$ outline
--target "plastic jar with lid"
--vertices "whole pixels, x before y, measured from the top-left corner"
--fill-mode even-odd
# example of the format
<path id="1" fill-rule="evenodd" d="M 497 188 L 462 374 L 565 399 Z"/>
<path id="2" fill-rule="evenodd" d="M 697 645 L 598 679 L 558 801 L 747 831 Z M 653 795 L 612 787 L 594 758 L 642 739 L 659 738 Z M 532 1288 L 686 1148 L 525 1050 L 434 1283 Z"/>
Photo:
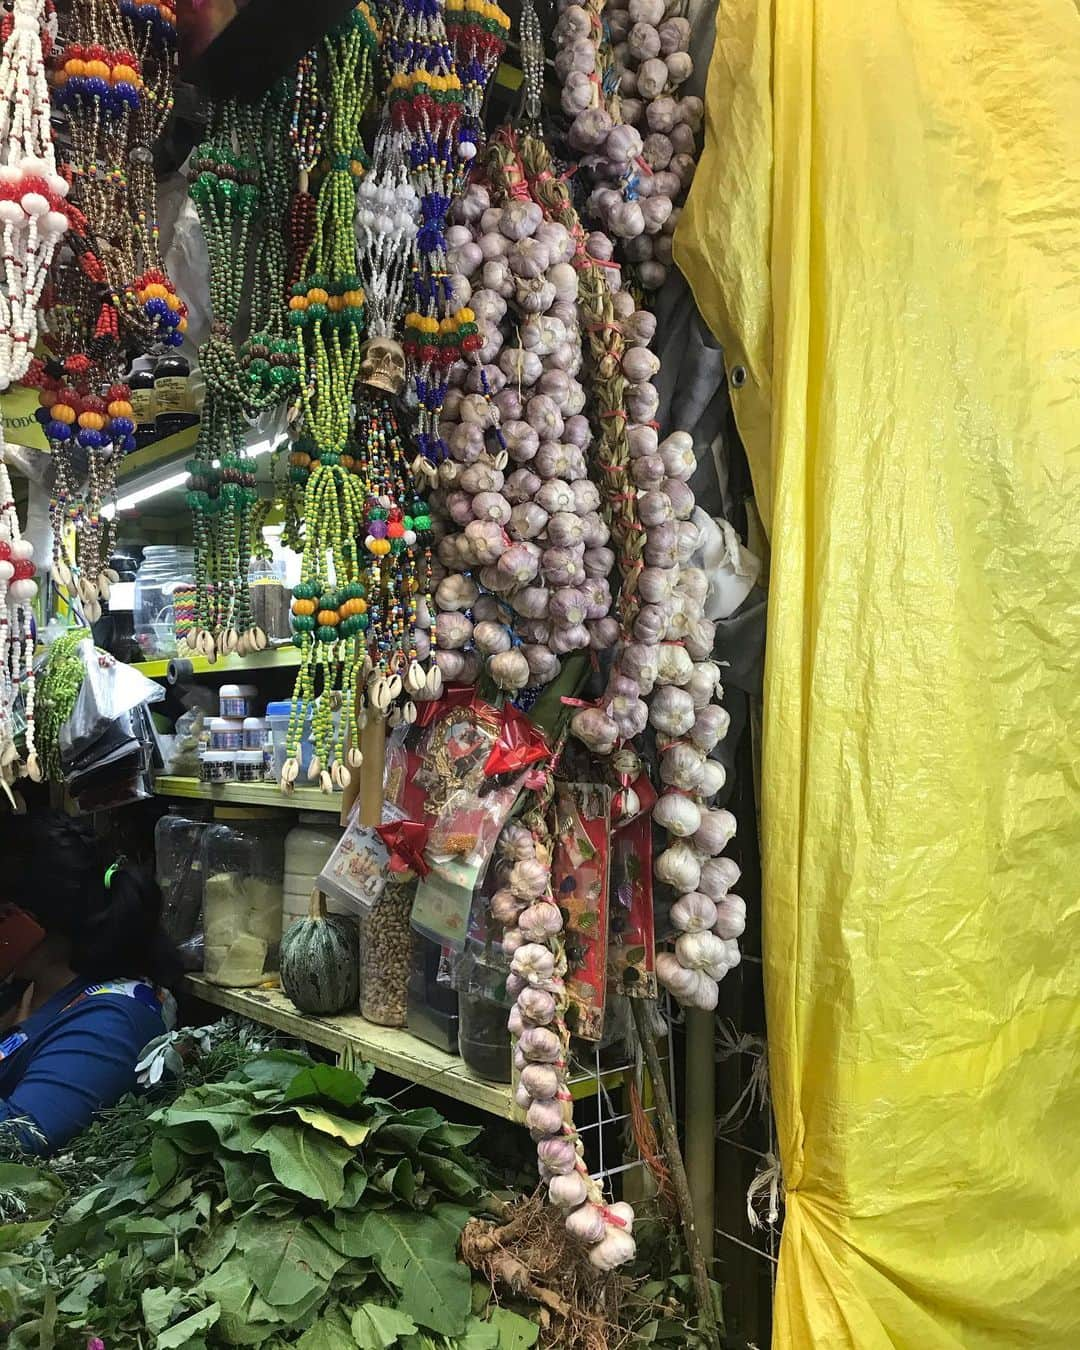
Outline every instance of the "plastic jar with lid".
<path id="1" fill-rule="evenodd" d="M 248 784 L 264 782 L 264 768 L 263 751 L 259 750 L 242 750 L 234 753 L 236 782 Z"/>
<path id="2" fill-rule="evenodd" d="M 134 599 L 134 620 L 135 636 L 143 660 L 176 656 L 176 616 L 174 599 L 177 589 L 194 581 L 194 549 L 170 545 L 146 546 L 135 580 Z"/>
<path id="3" fill-rule="evenodd" d="M 236 751 L 226 751 L 208 750 L 200 757 L 200 781 L 211 784 L 217 784 L 235 781 L 236 775 Z"/>
<path id="4" fill-rule="evenodd" d="M 285 837 L 285 866 L 283 900 L 283 927 L 287 928 L 294 920 L 308 915 L 310 898 L 318 877 L 340 839 L 342 831 L 340 825 L 328 823 L 328 817 L 321 813 L 301 812 L 297 823 Z M 329 913 L 355 915 L 355 909 L 347 904 L 326 896 L 326 906 Z"/>
<path id="5" fill-rule="evenodd" d="M 228 750 L 233 752 L 244 749 L 244 742 L 243 721 L 239 719 L 231 719 L 223 717 L 211 719 L 209 725 L 211 749 L 221 751 Z"/>
<path id="6" fill-rule="evenodd" d="M 211 982 L 230 987 L 253 987 L 278 970 L 281 931 L 284 840 L 279 811 L 216 807 L 213 822 L 204 831 L 201 855 L 203 878 L 203 907 L 205 942 L 205 975 Z"/>
<path id="7" fill-rule="evenodd" d="M 245 750 L 262 750 L 267 738 L 268 726 L 266 719 L 262 717 L 249 716 L 243 719 L 243 746 Z"/>
<path id="8" fill-rule="evenodd" d="M 202 900 L 201 844 L 207 821 L 192 819 L 181 808 L 173 807 L 157 823 L 154 834 L 155 846 L 155 875 L 162 894 L 162 926 L 167 935 L 181 950 L 182 957 L 186 958 L 196 937 L 200 924 Z M 185 968 L 192 967 L 185 958 Z"/>
<path id="9" fill-rule="evenodd" d="M 273 779 L 279 780 L 285 762 L 287 737 L 292 704 L 287 700 L 268 702 L 265 716 L 270 730 L 272 746 Z M 305 780 L 312 753 L 311 734 L 311 704 L 302 705 L 302 724 L 299 750 L 300 764 L 300 779 Z"/>
<path id="10" fill-rule="evenodd" d="M 219 717 L 244 719 L 253 713 L 253 703 L 259 694 L 255 685 L 227 684 L 221 686 L 219 693 Z"/>
<path id="11" fill-rule="evenodd" d="M 401 882 L 391 879 L 369 911 L 361 916 L 360 935 L 360 1009 L 362 1017 L 379 1025 L 401 1027 L 406 1026 L 409 981 L 414 933 L 411 927 L 411 911 L 416 888 L 416 881 Z"/>

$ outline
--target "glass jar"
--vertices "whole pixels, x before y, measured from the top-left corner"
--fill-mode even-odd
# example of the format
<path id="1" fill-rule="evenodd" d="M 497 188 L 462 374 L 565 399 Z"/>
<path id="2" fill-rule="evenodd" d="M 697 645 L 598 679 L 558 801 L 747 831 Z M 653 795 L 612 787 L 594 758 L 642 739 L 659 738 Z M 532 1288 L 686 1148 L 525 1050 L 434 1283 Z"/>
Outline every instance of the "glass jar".
<path id="1" fill-rule="evenodd" d="M 413 933 L 410 922 L 416 883 L 414 879 L 407 882 L 389 881 L 381 896 L 361 918 L 360 935 L 360 1012 L 365 1019 L 384 1026 L 404 1027 L 407 1019 L 407 994 L 412 958 Z"/>
<path id="2" fill-rule="evenodd" d="M 216 808 L 214 821 L 204 832 L 201 856 L 203 875 L 203 906 L 205 941 L 205 975 L 211 982 L 230 987 L 256 986 L 278 969 L 282 913 L 284 839 L 279 812 L 272 810 L 263 812 L 256 809 Z"/>
<path id="3" fill-rule="evenodd" d="M 328 861 L 341 836 L 341 828 L 336 825 L 328 825 L 326 817 L 320 813 L 304 812 L 299 814 L 299 823 L 290 830 L 285 839 L 285 869 L 283 899 L 283 931 L 297 918 L 308 916 L 311 893 L 320 873 Z M 355 916 L 356 908 L 326 894 L 325 900 L 327 913 Z"/>
<path id="4" fill-rule="evenodd" d="M 264 630 L 270 642 L 283 642 L 291 637 L 289 592 L 285 582 L 286 568 L 284 559 L 253 558 L 249 570 L 249 587 L 254 624 Z"/>
<path id="5" fill-rule="evenodd" d="M 155 832 L 155 875 L 162 894 L 162 928 L 179 949 L 186 969 L 198 969 L 202 967 L 201 940 L 202 882 L 201 845 L 207 822 L 189 818 L 178 808 L 174 807 L 156 823 Z"/>
<path id="6" fill-rule="evenodd" d="M 174 605 L 174 595 L 177 588 L 192 583 L 194 575 L 194 551 L 190 548 L 171 545 L 156 545 L 145 548 L 135 581 L 134 604 L 135 635 L 143 661 L 176 656 L 176 617 Z"/>
<path id="7" fill-rule="evenodd" d="M 512 1000 L 506 992 L 507 969 L 501 964 L 482 959 L 478 953 L 466 953 L 456 963 L 454 977 L 458 993 L 458 1051 L 467 1066 L 480 1077 L 493 1082 L 510 1082 L 512 1074 L 511 1039 L 507 1023 Z"/>

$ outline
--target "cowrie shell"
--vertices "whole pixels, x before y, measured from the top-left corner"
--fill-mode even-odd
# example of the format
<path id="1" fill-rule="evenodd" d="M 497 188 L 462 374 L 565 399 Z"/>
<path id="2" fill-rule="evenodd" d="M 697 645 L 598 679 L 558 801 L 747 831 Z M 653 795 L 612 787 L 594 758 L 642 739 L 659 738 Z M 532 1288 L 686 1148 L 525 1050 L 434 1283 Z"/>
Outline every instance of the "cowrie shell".
<path id="1" fill-rule="evenodd" d="M 401 695 L 403 686 L 401 676 L 395 673 L 389 677 L 387 681 L 388 697 L 388 703 L 394 701 Z"/>
<path id="2" fill-rule="evenodd" d="M 363 754 L 357 747 L 350 747 L 347 753 L 346 758 L 349 765 L 353 768 L 359 768 L 363 762 Z"/>
<path id="3" fill-rule="evenodd" d="M 319 778 L 321 770 L 321 762 L 318 756 L 313 755 L 311 759 L 307 773 L 307 777 L 310 781 L 314 781 Z"/>
<path id="4" fill-rule="evenodd" d="M 426 682 L 426 688 L 429 695 L 433 698 L 437 698 L 441 693 L 443 685 L 443 679 L 441 671 L 438 666 L 433 664 L 427 673 Z"/>

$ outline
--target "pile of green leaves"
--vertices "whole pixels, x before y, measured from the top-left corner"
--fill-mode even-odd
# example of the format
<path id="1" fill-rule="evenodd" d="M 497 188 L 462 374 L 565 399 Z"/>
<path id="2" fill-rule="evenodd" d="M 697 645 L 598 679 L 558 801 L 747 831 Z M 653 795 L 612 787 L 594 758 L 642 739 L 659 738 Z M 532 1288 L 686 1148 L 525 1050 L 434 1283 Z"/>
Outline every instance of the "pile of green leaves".
<path id="1" fill-rule="evenodd" d="M 249 1060 L 224 1081 L 192 1087 L 153 1116 L 150 1149 L 121 1165 L 65 1210 L 57 1178 L 21 1164 L 2 1165 L 0 1190 L 17 1198 L 0 1221 L 0 1339 L 13 1350 L 83 1350 L 91 1336 L 101 1337 L 108 1350 L 204 1350 L 227 1345 L 322 1350 L 526 1350 L 537 1340 L 537 1325 L 506 1309 L 488 1307 L 489 1290 L 476 1287 L 455 1253 L 463 1224 L 483 1203 L 486 1188 L 479 1166 L 466 1150 L 478 1131 L 449 1123 L 432 1107 L 402 1111 L 367 1092 L 371 1068 L 353 1074 L 280 1049 Z"/>

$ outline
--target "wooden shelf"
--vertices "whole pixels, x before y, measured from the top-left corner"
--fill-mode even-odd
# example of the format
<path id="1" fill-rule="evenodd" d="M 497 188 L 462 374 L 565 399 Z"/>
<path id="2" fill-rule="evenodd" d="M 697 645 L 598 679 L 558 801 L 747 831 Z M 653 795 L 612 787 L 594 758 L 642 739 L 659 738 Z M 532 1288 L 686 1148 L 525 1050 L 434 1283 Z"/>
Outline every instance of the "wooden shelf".
<path id="1" fill-rule="evenodd" d="M 318 1019 L 300 1014 L 281 990 L 264 988 L 245 990 L 220 988 L 197 976 L 188 976 L 184 978 L 189 991 L 202 1000 L 338 1054 L 348 1051 L 385 1071 L 506 1120 L 520 1120 L 510 1085 L 487 1082 L 473 1074 L 460 1059 L 425 1043 L 404 1030 L 378 1026 L 352 1013 Z"/>
<path id="2" fill-rule="evenodd" d="M 169 658 L 165 659 L 132 663 L 135 669 L 150 678 L 164 678 L 167 674 L 171 659 L 190 661 L 195 674 L 213 674 L 293 667 L 299 667 L 301 651 L 290 643 L 246 656 L 229 655 L 221 657 L 212 663 L 202 656 Z"/>
<path id="3" fill-rule="evenodd" d="M 285 795 L 275 783 L 233 783 L 218 785 L 206 784 L 195 778 L 162 775 L 155 778 L 154 789 L 157 796 L 204 800 L 223 805 L 251 805 L 303 811 L 316 811 L 340 816 L 343 803 L 343 794 L 339 792 L 327 794 L 316 787 L 301 787 Z"/>

